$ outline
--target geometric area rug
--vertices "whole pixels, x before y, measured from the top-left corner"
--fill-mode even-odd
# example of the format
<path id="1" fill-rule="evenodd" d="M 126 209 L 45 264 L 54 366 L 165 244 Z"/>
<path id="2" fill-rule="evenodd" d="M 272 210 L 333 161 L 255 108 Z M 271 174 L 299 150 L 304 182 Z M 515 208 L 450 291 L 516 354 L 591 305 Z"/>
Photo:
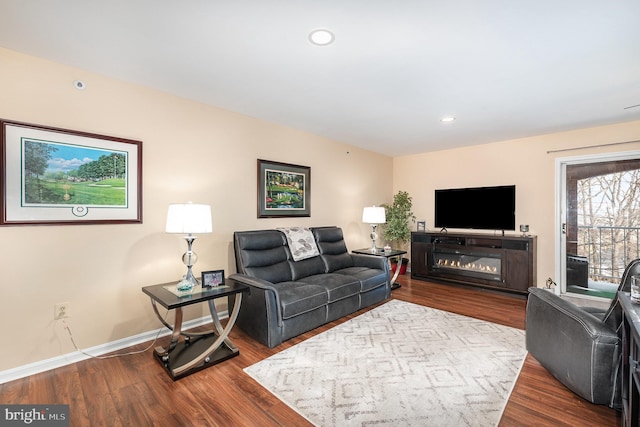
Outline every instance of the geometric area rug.
<path id="1" fill-rule="evenodd" d="M 248 367 L 244 371 L 273 394 L 313 424 L 318 426 L 496 426 L 499 422 L 526 355 L 524 331 L 452 313 L 397 300 L 392 300 L 376 308 Z"/>

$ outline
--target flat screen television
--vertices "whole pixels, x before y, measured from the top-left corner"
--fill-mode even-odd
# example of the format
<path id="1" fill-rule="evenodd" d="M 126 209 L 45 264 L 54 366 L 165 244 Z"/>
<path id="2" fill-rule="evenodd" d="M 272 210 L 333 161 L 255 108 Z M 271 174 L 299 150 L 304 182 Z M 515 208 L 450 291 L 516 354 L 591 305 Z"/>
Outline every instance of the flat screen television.
<path id="1" fill-rule="evenodd" d="M 515 185 L 502 186 L 447 189 L 435 190 L 435 207 L 434 224 L 436 228 L 457 228 L 491 230 L 515 230 Z"/>

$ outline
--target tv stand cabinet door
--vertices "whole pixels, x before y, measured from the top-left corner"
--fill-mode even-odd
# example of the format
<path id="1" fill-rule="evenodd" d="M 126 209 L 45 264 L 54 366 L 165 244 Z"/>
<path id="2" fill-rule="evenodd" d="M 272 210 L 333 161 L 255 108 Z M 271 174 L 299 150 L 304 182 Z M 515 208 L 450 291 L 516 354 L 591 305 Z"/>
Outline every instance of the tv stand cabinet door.
<path id="1" fill-rule="evenodd" d="M 428 262 L 427 258 L 431 255 L 431 249 L 432 245 L 430 243 L 420 242 L 413 242 L 411 250 L 411 271 L 412 277 L 418 277 L 425 278 L 429 276 L 428 267 Z"/>
<path id="2" fill-rule="evenodd" d="M 532 282 L 529 258 L 529 251 L 517 250 L 505 250 L 506 264 L 506 272 L 505 283 L 509 289 L 526 292 L 530 286 L 536 286 Z"/>

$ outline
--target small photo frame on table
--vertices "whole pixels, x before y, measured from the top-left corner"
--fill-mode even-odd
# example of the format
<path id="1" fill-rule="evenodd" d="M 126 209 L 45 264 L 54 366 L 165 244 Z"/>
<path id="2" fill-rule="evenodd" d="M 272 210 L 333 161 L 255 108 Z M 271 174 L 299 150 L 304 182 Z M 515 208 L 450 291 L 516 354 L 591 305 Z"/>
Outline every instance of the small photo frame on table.
<path id="1" fill-rule="evenodd" d="M 224 270 L 214 270 L 210 271 L 202 271 L 202 288 L 208 288 L 221 286 L 225 284 Z"/>
<path id="2" fill-rule="evenodd" d="M 424 221 L 418 221 L 417 224 L 417 231 L 425 231 L 426 229 L 426 222 Z"/>

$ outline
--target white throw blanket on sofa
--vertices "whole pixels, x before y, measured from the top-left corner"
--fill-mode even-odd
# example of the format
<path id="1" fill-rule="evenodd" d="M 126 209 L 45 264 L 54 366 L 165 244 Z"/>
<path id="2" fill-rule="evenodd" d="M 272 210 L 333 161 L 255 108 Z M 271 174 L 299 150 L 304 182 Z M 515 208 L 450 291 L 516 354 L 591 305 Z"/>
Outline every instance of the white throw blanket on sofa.
<path id="1" fill-rule="evenodd" d="M 294 261 L 298 261 L 320 255 L 319 251 L 313 235 L 310 229 L 301 227 L 282 227 L 277 229 L 285 234 Z"/>

